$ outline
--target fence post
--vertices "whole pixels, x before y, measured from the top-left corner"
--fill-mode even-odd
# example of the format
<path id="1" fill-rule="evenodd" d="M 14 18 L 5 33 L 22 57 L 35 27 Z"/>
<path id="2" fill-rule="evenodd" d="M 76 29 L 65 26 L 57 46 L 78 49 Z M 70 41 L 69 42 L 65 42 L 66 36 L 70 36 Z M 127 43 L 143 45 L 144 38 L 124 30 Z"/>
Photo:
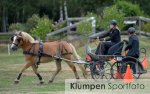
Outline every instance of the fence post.
<path id="1" fill-rule="evenodd" d="M 8 55 L 10 55 L 10 45 L 8 43 L 7 47 L 8 45 L 7 49 L 8 47 Z"/>
<path id="2" fill-rule="evenodd" d="M 141 25 L 141 19 L 139 17 L 139 36 L 141 39 L 141 27 L 142 23 Z"/>
<path id="3" fill-rule="evenodd" d="M 95 17 L 91 17 L 92 21 L 91 20 L 92 28 L 92 33 L 96 33 L 96 29 L 95 31 L 96 25 L 96 21 Z"/>

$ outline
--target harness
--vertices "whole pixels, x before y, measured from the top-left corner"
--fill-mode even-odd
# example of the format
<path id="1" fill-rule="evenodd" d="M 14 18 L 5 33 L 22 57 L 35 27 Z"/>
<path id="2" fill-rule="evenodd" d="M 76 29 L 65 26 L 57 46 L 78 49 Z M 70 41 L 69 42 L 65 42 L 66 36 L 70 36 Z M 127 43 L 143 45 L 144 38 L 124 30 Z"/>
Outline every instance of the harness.
<path id="1" fill-rule="evenodd" d="M 29 50 L 25 51 L 23 51 L 23 54 L 32 55 L 33 56 L 37 56 L 38 57 L 38 61 L 36 62 L 37 68 L 39 64 L 40 66 L 41 58 L 41 57 L 45 56 L 49 57 L 53 57 L 57 59 L 55 60 L 62 60 L 61 56 L 62 58 L 62 55 L 72 54 L 73 53 L 68 53 L 67 49 L 63 46 L 62 42 L 59 43 L 59 47 L 58 51 L 57 56 L 53 56 L 49 54 L 44 53 L 43 50 L 43 43 L 41 42 L 39 42 L 39 48 L 38 53 L 35 53 L 35 45 L 38 43 L 33 43 Z M 66 52 L 67 53 L 63 53 L 63 48 Z"/>

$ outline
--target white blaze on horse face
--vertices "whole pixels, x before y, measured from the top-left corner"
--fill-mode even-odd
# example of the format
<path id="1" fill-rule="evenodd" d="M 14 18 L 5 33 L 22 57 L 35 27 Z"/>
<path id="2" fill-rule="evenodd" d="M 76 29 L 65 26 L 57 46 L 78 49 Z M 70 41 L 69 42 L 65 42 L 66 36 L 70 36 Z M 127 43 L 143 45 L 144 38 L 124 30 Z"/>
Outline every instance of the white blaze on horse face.
<path id="1" fill-rule="evenodd" d="M 15 46 L 15 42 L 17 38 L 17 36 L 14 36 L 13 41 L 11 47 L 11 48 Z"/>

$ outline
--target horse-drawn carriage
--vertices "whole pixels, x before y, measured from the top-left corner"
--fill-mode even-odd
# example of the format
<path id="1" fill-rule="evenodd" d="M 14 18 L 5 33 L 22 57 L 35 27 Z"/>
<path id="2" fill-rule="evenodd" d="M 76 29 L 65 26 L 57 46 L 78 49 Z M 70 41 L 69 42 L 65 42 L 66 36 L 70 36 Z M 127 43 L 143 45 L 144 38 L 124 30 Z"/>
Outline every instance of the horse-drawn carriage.
<path id="1" fill-rule="evenodd" d="M 118 43 L 110 48 L 108 51 L 108 55 L 96 55 L 90 50 L 88 49 L 91 47 L 87 46 L 86 47 L 87 52 L 86 59 L 85 69 L 89 68 L 91 73 L 91 77 L 94 79 L 123 79 L 125 75 L 126 70 L 128 65 L 130 65 L 130 68 L 134 79 L 138 79 L 142 73 L 143 74 L 147 72 L 146 71 L 143 66 L 141 61 L 140 60 L 133 57 L 127 56 L 124 54 L 125 50 L 124 49 L 127 44 L 126 41 L 121 41 L 123 42 Z M 141 57 L 144 56 L 146 56 L 146 49 L 141 47 L 140 52 Z"/>
<path id="2" fill-rule="evenodd" d="M 15 81 L 15 83 L 19 83 L 19 81 L 23 72 L 28 68 L 31 66 L 32 66 L 33 70 L 39 79 L 41 84 L 43 81 L 42 77 L 37 71 L 37 70 L 39 63 L 45 63 L 54 60 L 56 61 L 56 65 L 57 69 L 50 80 L 49 81 L 49 82 L 53 82 L 54 79 L 61 69 L 61 62 L 62 60 L 66 61 L 66 62 L 73 71 L 76 78 L 77 79 L 79 79 L 76 69 L 73 63 L 73 62 L 78 64 L 80 66 L 79 67 L 83 73 L 83 77 L 84 75 L 85 79 L 87 74 L 82 64 L 85 64 L 85 69 L 89 68 L 93 79 L 102 79 L 104 78 L 109 79 L 114 78 L 114 79 L 118 78 L 118 74 L 120 79 L 124 78 L 124 75 L 126 71 L 128 65 L 130 65 L 130 69 L 132 70 L 132 74 L 135 79 L 137 79 L 139 78 L 141 74 L 146 73 L 146 70 L 145 72 L 144 67 L 140 61 L 141 60 L 132 57 L 126 56 L 122 54 L 124 51 L 124 47 L 126 43 L 126 41 L 122 41 L 122 42 L 116 44 L 110 48 L 109 47 L 108 54 L 109 55 L 96 55 L 92 53 L 92 52 L 87 49 L 89 48 L 88 46 L 86 47 L 87 51 L 87 59 L 84 61 L 80 60 L 80 58 L 77 53 L 74 46 L 70 43 L 63 41 L 46 42 L 44 43 L 38 42 L 26 32 L 16 32 L 14 36 L 11 38 L 12 42 L 11 49 L 13 50 L 17 50 L 18 48 L 22 48 L 24 56 L 25 56 L 27 62 L 23 68 L 21 70 Z M 73 53 L 78 61 L 72 61 L 71 57 L 72 55 Z M 141 54 L 145 54 L 143 55 L 146 56 L 146 51 L 143 47 L 141 50 Z M 112 64 L 109 61 L 112 59 L 116 61 Z"/>

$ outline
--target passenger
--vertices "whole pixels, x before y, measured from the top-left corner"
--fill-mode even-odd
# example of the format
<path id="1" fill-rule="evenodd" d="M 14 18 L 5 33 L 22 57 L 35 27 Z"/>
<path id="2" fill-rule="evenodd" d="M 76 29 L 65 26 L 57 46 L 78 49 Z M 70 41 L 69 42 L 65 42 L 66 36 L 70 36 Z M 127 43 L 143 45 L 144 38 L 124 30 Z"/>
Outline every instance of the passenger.
<path id="1" fill-rule="evenodd" d="M 119 43 L 121 41 L 120 32 L 117 26 L 117 21 L 115 20 L 111 20 L 110 23 L 110 28 L 109 32 L 105 34 L 102 36 L 103 38 L 99 37 L 99 40 L 102 41 L 108 41 L 106 42 L 101 43 L 103 44 L 99 43 L 99 44 L 96 50 L 95 54 L 98 55 L 106 55 L 108 50 L 110 50 L 108 49 L 117 43 Z M 104 38 L 106 37 L 107 37 L 109 38 Z M 109 41 L 111 42 L 108 42 Z"/>
<path id="2" fill-rule="evenodd" d="M 134 27 L 130 27 L 128 30 L 129 37 L 128 41 L 129 39 L 127 47 L 125 49 L 126 52 L 128 50 L 127 56 L 130 56 L 135 58 L 139 58 L 139 52 L 140 54 L 139 49 L 139 40 L 136 34 L 135 33 L 135 28 Z"/>

